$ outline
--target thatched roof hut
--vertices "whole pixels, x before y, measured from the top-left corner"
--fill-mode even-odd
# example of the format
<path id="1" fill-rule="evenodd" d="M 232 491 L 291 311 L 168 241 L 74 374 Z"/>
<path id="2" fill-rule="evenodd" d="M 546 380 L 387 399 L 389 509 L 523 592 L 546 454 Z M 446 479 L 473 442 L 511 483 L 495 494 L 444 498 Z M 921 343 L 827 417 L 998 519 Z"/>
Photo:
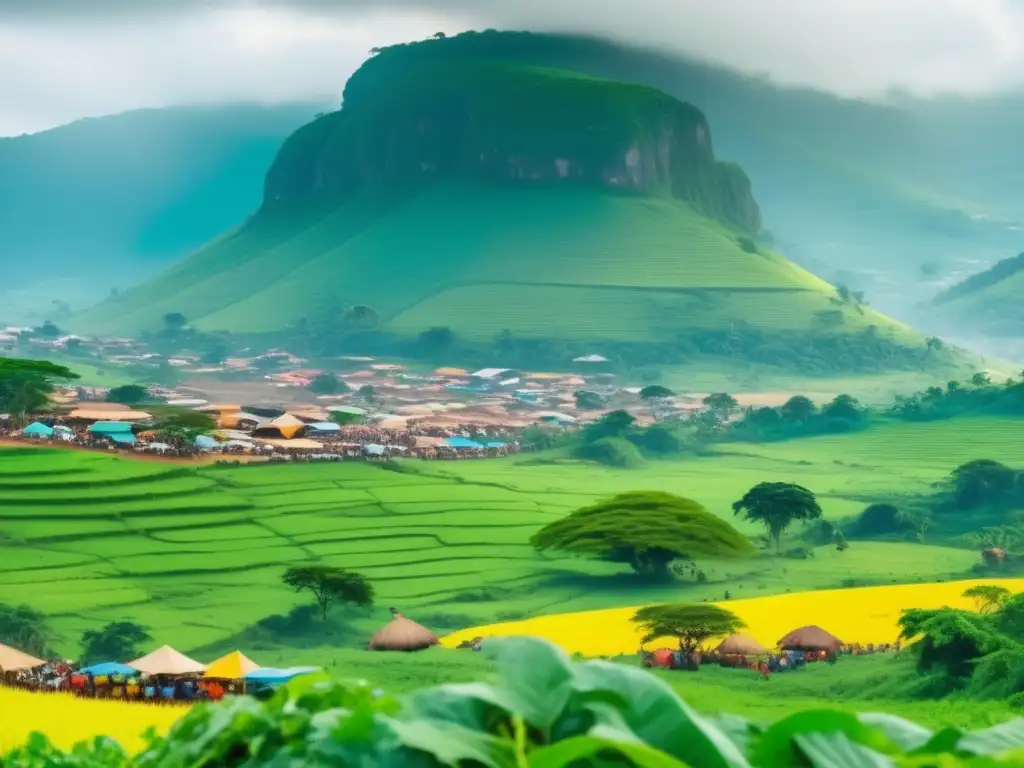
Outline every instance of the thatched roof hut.
<path id="1" fill-rule="evenodd" d="M 778 641 L 779 647 L 784 650 L 817 650 L 836 651 L 843 645 L 842 641 L 823 629 L 814 625 L 799 628 L 790 632 Z"/>
<path id="2" fill-rule="evenodd" d="M 369 650 L 400 651 L 412 651 L 421 650 L 439 644 L 439 639 L 430 631 L 421 625 L 405 617 L 395 609 L 391 608 L 393 619 L 372 637 L 368 644 Z"/>
<path id="3" fill-rule="evenodd" d="M 752 656 L 767 654 L 768 650 L 755 639 L 749 636 L 741 634 L 733 634 L 724 639 L 719 645 L 716 650 L 722 655 L 745 655 Z"/>

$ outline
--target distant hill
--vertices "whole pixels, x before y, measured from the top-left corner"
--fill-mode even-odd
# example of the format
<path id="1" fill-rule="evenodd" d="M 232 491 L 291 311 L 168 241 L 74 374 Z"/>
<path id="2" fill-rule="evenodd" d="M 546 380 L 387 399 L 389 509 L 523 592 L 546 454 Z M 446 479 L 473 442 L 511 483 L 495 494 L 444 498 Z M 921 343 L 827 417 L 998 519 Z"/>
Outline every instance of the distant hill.
<path id="1" fill-rule="evenodd" d="M 272 107 L 245 105 L 144 110 L 84 120 L 36 134 L 0 140 L 0 322 L 26 316 L 53 317 L 55 299 L 66 302 L 79 309 L 106 296 L 114 286 L 124 289 L 239 223 L 258 206 L 265 173 L 285 137 L 321 110 L 311 104 Z"/>
<path id="2" fill-rule="evenodd" d="M 167 312 L 183 312 L 199 330 L 293 335 L 338 319 L 347 305 L 369 305 L 381 317 L 374 344 L 421 340 L 424 333 L 446 328 L 468 346 L 551 350 L 602 349 L 655 361 L 690 352 L 711 352 L 785 363 L 824 355 L 840 368 L 880 363 L 920 364 L 924 340 L 757 243 L 761 215 L 742 169 L 714 158 L 709 125 L 699 110 L 653 89 L 522 64 L 490 61 L 437 62 L 410 70 L 383 67 L 375 59 L 351 78 L 342 110 L 308 124 L 288 138 L 268 174 L 263 206 L 245 225 L 152 280 L 79 316 L 76 323 L 87 331 L 127 333 L 156 329 Z"/>
<path id="3" fill-rule="evenodd" d="M 1021 337 L 1024 333 L 1024 304 L 1020 301 L 1024 291 L 1024 252 L 1014 257 L 1002 260 L 989 269 L 974 275 L 938 295 L 932 303 L 939 322 L 964 333 L 974 333 L 998 337 Z"/>

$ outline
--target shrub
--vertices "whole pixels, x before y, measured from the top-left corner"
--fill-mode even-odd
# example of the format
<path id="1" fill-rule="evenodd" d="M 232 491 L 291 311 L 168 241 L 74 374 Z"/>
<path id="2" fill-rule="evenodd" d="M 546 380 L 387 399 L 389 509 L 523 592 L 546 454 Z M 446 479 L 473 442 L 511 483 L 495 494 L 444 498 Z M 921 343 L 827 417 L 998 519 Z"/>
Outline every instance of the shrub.
<path id="1" fill-rule="evenodd" d="M 590 443 L 584 443 L 576 447 L 572 452 L 575 458 L 591 461 L 613 467 L 622 468 L 637 468 L 645 462 L 636 447 L 630 442 L 622 438 L 606 437 Z"/>
<path id="2" fill-rule="evenodd" d="M 865 536 L 882 535 L 901 531 L 904 527 L 899 518 L 899 511 L 894 505 L 886 503 L 875 503 L 865 508 L 857 519 L 856 531 L 858 535 Z"/>

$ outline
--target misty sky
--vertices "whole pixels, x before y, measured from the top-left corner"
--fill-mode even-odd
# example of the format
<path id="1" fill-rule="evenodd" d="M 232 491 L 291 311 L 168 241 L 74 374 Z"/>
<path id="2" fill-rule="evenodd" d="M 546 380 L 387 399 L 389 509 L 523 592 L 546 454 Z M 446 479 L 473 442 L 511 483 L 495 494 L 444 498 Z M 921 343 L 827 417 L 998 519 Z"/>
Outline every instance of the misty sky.
<path id="1" fill-rule="evenodd" d="M 924 95 L 939 91 L 975 93 L 1015 87 L 1024 83 L 1024 0 L 15 0 L 0 0 L 0 136 L 36 131 L 82 117 L 148 106 L 225 101 L 327 100 L 336 104 L 346 78 L 365 58 L 370 47 L 426 37 L 435 32 L 491 27 L 595 33 L 722 62 L 784 82 L 811 85 L 846 95 L 876 96 L 895 86 Z"/>

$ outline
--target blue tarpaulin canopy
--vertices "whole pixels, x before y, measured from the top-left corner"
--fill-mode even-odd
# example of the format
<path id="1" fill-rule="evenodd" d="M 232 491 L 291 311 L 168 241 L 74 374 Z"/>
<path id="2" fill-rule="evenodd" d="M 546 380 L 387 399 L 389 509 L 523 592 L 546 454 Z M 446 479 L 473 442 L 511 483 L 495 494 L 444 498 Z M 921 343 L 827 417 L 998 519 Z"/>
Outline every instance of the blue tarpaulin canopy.
<path id="1" fill-rule="evenodd" d="M 333 422 L 321 422 L 317 423 L 309 424 L 309 428 L 315 431 L 322 432 L 333 432 L 340 431 L 341 427 L 337 424 Z"/>
<path id="2" fill-rule="evenodd" d="M 132 424 L 127 422 L 97 421 L 87 429 L 91 432 L 99 434 L 132 433 Z"/>
<path id="3" fill-rule="evenodd" d="M 445 442 L 449 447 L 458 448 L 480 448 L 484 447 L 482 444 L 464 437 L 452 437 L 450 438 L 445 438 Z"/>
<path id="4" fill-rule="evenodd" d="M 506 444 L 505 442 L 497 441 L 491 441 L 484 444 L 489 448 L 500 448 L 505 446 Z"/>
<path id="5" fill-rule="evenodd" d="M 218 446 L 217 440 L 207 435 L 197 435 L 193 443 L 200 449 L 211 449 Z"/>
<path id="6" fill-rule="evenodd" d="M 109 675 L 113 675 L 134 676 L 139 674 L 139 671 L 126 665 L 116 662 L 104 662 L 87 667 L 80 670 L 81 675 L 90 673 L 94 676 Z"/>
<path id="7" fill-rule="evenodd" d="M 137 443 L 136 436 L 130 432 L 125 433 L 115 433 L 103 435 L 115 443 L 133 445 Z"/>
<path id="8" fill-rule="evenodd" d="M 272 684 L 278 684 L 288 682 L 296 677 L 318 671 L 319 667 L 310 667 L 293 667 L 280 669 L 276 668 L 262 668 L 246 674 L 244 678 L 246 682 Z"/>
<path id="9" fill-rule="evenodd" d="M 50 427 L 39 422 L 34 422 L 23 429 L 21 434 L 28 436 L 49 437 L 53 435 L 54 430 Z"/>
<path id="10" fill-rule="evenodd" d="M 381 445 L 373 444 L 367 444 L 362 446 L 363 452 L 372 455 L 383 455 L 385 451 L 385 447 Z"/>

